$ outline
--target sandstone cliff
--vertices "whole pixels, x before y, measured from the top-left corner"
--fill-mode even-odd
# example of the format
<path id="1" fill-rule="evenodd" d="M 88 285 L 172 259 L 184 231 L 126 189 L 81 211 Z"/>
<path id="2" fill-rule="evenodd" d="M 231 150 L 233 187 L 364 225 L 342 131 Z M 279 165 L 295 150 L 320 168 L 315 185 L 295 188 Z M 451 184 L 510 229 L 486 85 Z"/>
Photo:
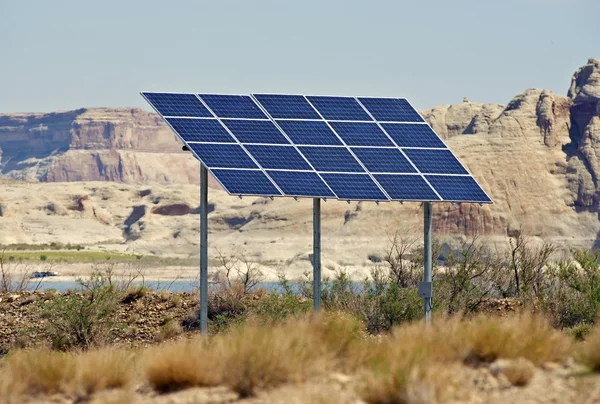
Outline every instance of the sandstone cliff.
<path id="1" fill-rule="evenodd" d="M 187 153 L 182 152 L 180 143 L 172 132 L 157 115 L 137 109 L 126 109 L 96 108 L 46 114 L 12 114 L 0 115 L 0 169 L 4 178 L 32 181 L 60 182 L 65 181 L 112 181 L 130 183 L 199 183 L 199 174 L 196 161 Z"/>
<path id="2" fill-rule="evenodd" d="M 83 243 L 117 243 L 132 251 L 163 253 L 197 252 L 197 227 L 198 162 L 180 152 L 180 144 L 156 115 L 133 109 L 84 109 L 62 113 L 0 115 L 0 167 L 4 176 L 8 178 L 50 182 L 105 180 L 134 184 L 130 186 L 115 184 L 70 184 L 5 185 L 0 199 L 0 243 L 68 241 L 73 237 Z M 446 105 L 423 111 L 423 115 L 461 159 L 495 201 L 492 206 L 436 204 L 434 222 L 436 235 L 443 237 L 482 234 L 503 242 L 510 233 L 520 229 L 565 245 L 591 246 L 596 244 L 600 230 L 600 59 L 590 59 L 574 76 L 567 96 L 540 89 L 528 89 L 514 97 L 506 106 L 465 102 L 457 105 Z M 229 252 L 235 247 L 244 247 L 255 260 L 287 267 L 297 261 L 307 266 L 311 247 L 311 204 L 308 200 L 248 198 L 241 200 L 214 188 L 210 195 L 212 212 L 210 216 L 211 244 Z M 347 203 L 328 201 L 323 207 L 323 240 L 324 262 L 331 267 L 366 263 L 368 254 L 381 252 L 389 233 L 400 227 L 416 235 L 422 232 L 421 208 L 418 203 L 397 204 Z M 79 234 L 74 228 L 91 229 Z"/>

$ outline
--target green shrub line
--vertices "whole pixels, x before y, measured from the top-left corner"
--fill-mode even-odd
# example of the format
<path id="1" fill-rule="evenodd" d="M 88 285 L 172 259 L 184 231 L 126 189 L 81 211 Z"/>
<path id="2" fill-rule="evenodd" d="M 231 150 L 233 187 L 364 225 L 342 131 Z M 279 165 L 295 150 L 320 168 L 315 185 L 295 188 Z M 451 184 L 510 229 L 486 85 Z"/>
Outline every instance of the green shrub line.
<path id="1" fill-rule="evenodd" d="M 548 243 L 535 245 L 522 235 L 511 238 L 509 251 L 499 252 L 481 239 L 469 240 L 446 256 L 444 261 L 434 260 L 434 315 L 459 315 L 467 318 L 488 308 L 487 303 L 494 299 L 509 298 L 518 303 L 518 308 L 544 314 L 554 327 L 563 330 L 577 340 L 585 339 L 596 320 L 600 307 L 600 252 L 573 248 L 567 255 L 558 256 L 556 248 Z M 372 334 L 386 333 L 399 324 L 420 320 L 423 315 L 423 304 L 417 292 L 422 273 L 422 248 L 413 241 L 395 236 L 380 263 L 372 268 L 370 274 L 357 286 L 347 271 L 340 270 L 331 279 L 323 278 L 321 300 L 324 311 L 348 313 L 364 324 L 365 332 Z M 132 304 L 150 292 L 140 272 L 118 282 L 114 272 L 114 262 L 106 261 L 97 267 L 89 278 L 76 280 L 82 289 L 57 295 L 39 306 L 43 317 L 47 319 L 45 333 L 50 338 L 53 348 L 63 350 L 88 348 L 113 342 L 115 331 L 127 326 L 125 320 L 116 318 L 118 304 Z M 308 271 L 299 279 L 289 280 L 282 271 L 279 275 L 280 292 L 269 292 L 259 287 L 263 275 L 256 265 L 241 255 L 226 257 L 219 252 L 219 260 L 222 270 L 217 274 L 218 288 L 210 288 L 208 299 L 209 333 L 216 334 L 251 320 L 267 323 L 279 322 L 312 311 L 312 274 Z M 164 340 L 198 328 L 198 313 L 194 310 L 185 318 L 164 327 L 157 339 Z M 433 256 L 438 256 L 441 243 L 435 242 Z M 300 294 L 292 290 L 292 282 L 298 283 Z M 133 287 L 134 281 L 141 276 L 142 285 Z"/>

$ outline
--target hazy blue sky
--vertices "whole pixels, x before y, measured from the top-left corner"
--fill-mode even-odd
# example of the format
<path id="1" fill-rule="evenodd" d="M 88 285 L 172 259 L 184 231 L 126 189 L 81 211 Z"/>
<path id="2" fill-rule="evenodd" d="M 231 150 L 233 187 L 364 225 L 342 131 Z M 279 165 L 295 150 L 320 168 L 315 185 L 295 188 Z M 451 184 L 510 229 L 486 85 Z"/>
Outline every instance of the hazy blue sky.
<path id="1" fill-rule="evenodd" d="M 233 93 L 278 92 L 320 94 L 407 96 L 419 109 L 445 103 L 459 103 L 465 95 L 472 101 L 506 103 L 516 94 L 530 87 L 549 88 L 561 94 L 566 94 L 572 73 L 590 57 L 600 57 L 600 0 L 495 0 L 329 1 L 325 0 L 267 1 L 259 0 L 163 1 L 60 1 L 0 0 L 0 112 L 48 111 L 98 106 L 138 106 L 150 110 L 139 94 L 141 90 Z"/>

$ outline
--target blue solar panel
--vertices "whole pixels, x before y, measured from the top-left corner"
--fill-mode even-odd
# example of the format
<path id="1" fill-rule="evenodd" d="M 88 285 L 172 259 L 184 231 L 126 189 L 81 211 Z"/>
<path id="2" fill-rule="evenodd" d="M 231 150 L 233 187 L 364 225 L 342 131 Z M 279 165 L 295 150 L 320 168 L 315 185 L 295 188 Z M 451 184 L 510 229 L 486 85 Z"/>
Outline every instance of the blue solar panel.
<path id="1" fill-rule="evenodd" d="M 393 200 L 410 200 L 433 201 L 440 199 L 423 178 L 419 175 L 405 175 L 383 174 L 374 174 L 374 177 L 379 183 L 390 197 Z"/>
<path id="2" fill-rule="evenodd" d="M 248 195 L 265 195 L 270 196 L 281 195 L 281 194 L 264 173 L 259 170 L 230 170 L 214 169 L 210 171 L 215 177 L 224 187 L 227 192 L 231 194 Z"/>
<path id="3" fill-rule="evenodd" d="M 247 145 L 246 147 L 248 151 L 261 166 L 266 169 L 279 169 L 302 170 L 313 170 L 293 146 L 275 146 L 253 145 Z"/>
<path id="4" fill-rule="evenodd" d="M 235 143 L 235 140 L 216 119 L 200 119 L 178 118 L 166 118 L 166 120 L 184 141 L 188 142 L 192 141 L 218 143 Z"/>
<path id="5" fill-rule="evenodd" d="M 214 117 L 194 94 L 153 93 L 146 92 L 142 93 L 151 105 L 163 116 L 177 116 L 200 117 Z"/>
<path id="6" fill-rule="evenodd" d="M 373 120 L 357 101 L 352 97 L 345 97 L 307 96 L 307 98 L 326 120 L 344 120 L 367 121 L 373 121 Z"/>
<path id="7" fill-rule="evenodd" d="M 439 137 L 408 102 L 401 98 L 332 97 L 277 94 L 237 95 L 199 94 L 141 93 L 201 161 L 223 184 L 229 193 L 245 195 L 282 195 L 362 200 L 411 200 L 428 201 L 443 200 L 488 203 L 490 199 Z"/>
<path id="8" fill-rule="evenodd" d="M 223 119 L 222 121 L 236 137 L 241 143 L 255 143 L 278 144 L 289 144 L 289 141 L 284 137 L 276 126 L 269 120 L 262 121 L 254 120 Z"/>
<path id="9" fill-rule="evenodd" d="M 415 173 L 417 172 L 407 159 L 402 154 L 400 150 L 396 148 L 352 148 L 353 152 L 366 168 L 369 172 L 390 173 Z"/>
<path id="10" fill-rule="evenodd" d="M 282 95 L 260 94 L 252 94 L 269 114 L 273 119 L 322 119 L 314 109 L 306 100 L 303 95 Z"/>
<path id="11" fill-rule="evenodd" d="M 209 94 L 198 94 L 202 99 L 215 114 L 217 117 L 224 118 L 237 118 L 260 119 L 268 119 L 267 117 L 249 95 L 231 95 Z"/>
<path id="12" fill-rule="evenodd" d="M 330 197 L 335 197 L 335 195 L 315 172 L 280 171 L 272 171 L 268 170 L 267 172 L 269 175 L 286 195 L 297 196 Z"/>
<path id="13" fill-rule="evenodd" d="M 332 172 L 364 172 L 364 170 L 352 155 L 346 148 L 334 147 L 304 147 L 300 146 L 299 149 L 317 171 Z"/>
<path id="14" fill-rule="evenodd" d="M 381 121 L 406 122 L 424 122 L 422 118 L 406 99 L 398 98 L 376 98 L 360 97 L 359 100 L 367 109 L 376 120 Z"/>
<path id="15" fill-rule="evenodd" d="M 323 178 L 330 187 L 340 199 L 357 200 L 389 200 L 386 196 L 372 180 L 368 174 L 321 174 Z"/>
<path id="16" fill-rule="evenodd" d="M 206 166 L 208 168 L 258 168 L 241 146 L 229 144 L 199 144 L 189 143 L 188 147 L 196 153 L 196 154 Z"/>
<path id="17" fill-rule="evenodd" d="M 352 146 L 395 146 L 386 135 L 379 127 L 376 123 L 356 122 L 330 122 L 331 126 L 347 145 Z"/>
<path id="18" fill-rule="evenodd" d="M 428 125 L 424 124 L 406 124 L 384 123 L 381 125 L 399 147 L 417 147 L 440 148 L 444 148 L 446 147 L 442 141 Z"/>
<path id="19" fill-rule="evenodd" d="M 472 177 L 468 176 L 453 176 L 431 175 L 426 175 L 425 177 L 436 190 L 444 200 L 460 202 L 479 202 L 484 203 L 491 202 L 491 200 Z"/>
<path id="20" fill-rule="evenodd" d="M 469 174 L 463 167 L 450 150 L 430 149 L 403 149 L 408 158 L 412 161 L 420 172 L 426 174 Z"/>
<path id="21" fill-rule="evenodd" d="M 306 144 L 309 145 L 342 145 L 342 143 L 335 134 L 324 121 L 292 121 L 278 120 L 277 123 L 292 141 L 294 143 L 300 145 Z"/>

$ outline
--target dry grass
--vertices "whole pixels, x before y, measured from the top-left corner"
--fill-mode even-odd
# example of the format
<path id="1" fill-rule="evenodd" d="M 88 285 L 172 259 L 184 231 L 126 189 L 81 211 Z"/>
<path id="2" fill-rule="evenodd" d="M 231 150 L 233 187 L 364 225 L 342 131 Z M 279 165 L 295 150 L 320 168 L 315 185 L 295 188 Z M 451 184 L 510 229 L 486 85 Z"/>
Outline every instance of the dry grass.
<path id="1" fill-rule="evenodd" d="M 223 346 L 217 341 L 211 341 L 207 338 L 199 337 L 166 343 L 160 346 L 148 349 L 144 354 L 144 369 L 145 377 L 153 388 L 161 392 L 170 391 L 195 386 L 210 386 L 217 385 L 221 380 L 223 364 L 221 359 L 224 354 Z"/>
<path id="2" fill-rule="evenodd" d="M 28 351 L 18 351 L 10 356 L 6 367 L 11 380 L 22 384 L 28 393 L 32 395 L 41 394 L 52 394 L 60 392 L 68 391 L 76 376 L 76 366 L 73 354 L 41 349 Z"/>
<path id="3" fill-rule="evenodd" d="M 430 379 L 427 372 L 429 368 L 441 365 L 448 366 L 458 363 L 473 363 L 490 362 L 499 358 L 515 359 L 522 357 L 535 364 L 566 359 L 571 352 L 571 340 L 559 331 L 553 329 L 545 319 L 528 314 L 524 314 L 508 318 L 478 317 L 470 321 L 462 321 L 457 318 L 446 319 L 440 318 L 434 319 L 433 325 L 427 328 L 420 322 L 400 327 L 394 330 L 393 335 L 374 347 L 363 380 L 361 394 L 366 401 L 372 403 L 398 403 L 415 402 L 410 396 L 410 388 L 420 385 L 428 385 L 431 398 L 439 399 L 439 393 L 445 389 L 453 390 L 452 374 L 440 375 Z M 508 379 L 512 377 L 515 383 L 526 383 L 533 377 L 522 367 L 516 365 Z"/>
<path id="4" fill-rule="evenodd" d="M 137 359 L 135 353 L 129 351 L 113 349 L 102 349 L 95 351 L 89 351 L 77 357 L 76 366 L 76 380 L 71 390 L 76 390 L 79 395 L 87 396 L 95 392 L 107 389 L 124 388 L 131 386 L 134 381 L 137 377 L 136 370 L 136 363 Z"/>
<path id="5" fill-rule="evenodd" d="M 563 361 L 570 355 L 572 348 L 572 340 L 559 331 L 553 328 L 543 316 L 536 316 L 529 313 L 502 318 L 481 316 L 466 324 L 463 335 L 470 348 L 470 357 L 489 362 L 499 358 L 524 358 L 537 365 L 547 362 Z"/>
<path id="6" fill-rule="evenodd" d="M 584 342 L 579 346 L 578 357 L 581 363 L 585 365 L 595 372 L 600 372 L 600 325 L 596 325 L 592 330 L 587 336 Z"/>
<path id="7" fill-rule="evenodd" d="M 106 349 L 84 352 L 79 355 L 42 349 L 17 351 L 11 354 L 2 369 L 3 376 L 0 385 L 0 396 L 4 401 L 11 397 L 18 397 L 25 392 L 29 395 L 49 395 L 57 393 L 63 393 L 71 396 L 86 397 L 95 392 L 106 389 L 127 387 L 136 378 L 134 354 L 125 350 Z"/>
<path id="8" fill-rule="evenodd" d="M 160 327 L 155 339 L 158 342 L 163 342 L 174 338 L 184 333 L 184 331 L 182 327 L 178 321 L 171 319 L 166 322 L 165 324 Z"/>
<path id="9" fill-rule="evenodd" d="M 227 386 L 243 397 L 291 382 L 304 382 L 311 377 L 320 378 L 333 371 L 354 375 L 360 396 L 369 403 L 403 403 L 432 402 L 454 398 L 462 394 L 457 381 L 469 364 L 485 365 L 501 358 L 512 360 L 502 370 L 510 382 L 519 386 L 527 384 L 533 375 L 535 365 L 553 361 L 563 361 L 573 353 L 572 339 L 553 328 L 542 318 L 527 314 L 507 318 L 477 317 L 468 321 L 457 318 L 435 318 L 430 328 L 419 322 L 398 327 L 389 335 L 374 337 L 365 335 L 362 324 L 344 314 L 329 313 L 295 318 L 284 322 L 267 324 L 253 320 L 212 337 L 185 338 L 145 349 L 142 353 L 141 372 L 137 372 L 137 355 L 131 351 L 108 349 L 77 354 L 61 353 L 44 350 L 12 352 L 0 367 L 0 401 L 7 402 L 27 391 L 28 395 L 62 393 L 78 398 L 96 397 L 96 393 L 115 388 L 128 392 L 134 384 L 146 382 L 156 391 L 163 392 L 195 386 Z M 600 370 L 600 327 L 590 334 L 580 356 L 593 370 Z"/>
<path id="10" fill-rule="evenodd" d="M 512 361 L 502 370 L 502 374 L 504 374 L 510 383 L 515 386 L 521 387 L 525 386 L 530 382 L 533 377 L 535 372 L 535 368 L 530 361 L 523 358 L 519 358 Z"/>

